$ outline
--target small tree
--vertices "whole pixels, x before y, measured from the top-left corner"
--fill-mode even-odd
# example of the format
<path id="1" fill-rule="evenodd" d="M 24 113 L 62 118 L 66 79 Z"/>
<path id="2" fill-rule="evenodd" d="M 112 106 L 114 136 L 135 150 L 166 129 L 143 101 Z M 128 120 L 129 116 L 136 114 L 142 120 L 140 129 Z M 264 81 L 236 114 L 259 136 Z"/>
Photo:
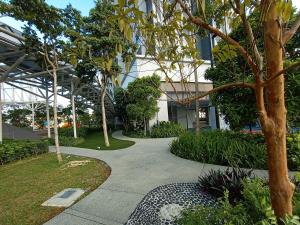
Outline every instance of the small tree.
<path id="1" fill-rule="evenodd" d="M 160 87 L 160 77 L 156 75 L 151 76 L 139 78 L 128 84 L 128 91 L 129 103 L 126 108 L 128 115 L 133 119 L 142 120 L 144 129 L 144 135 L 146 135 L 149 128 L 149 120 L 155 116 L 155 113 L 159 111 L 159 109 L 157 106 L 157 101 L 161 94 L 159 87 Z"/>
<path id="2" fill-rule="evenodd" d="M 31 110 L 23 108 L 20 108 L 16 109 L 12 109 L 8 110 L 6 115 L 4 115 L 5 119 L 6 120 L 10 122 L 13 126 L 20 127 L 30 127 L 31 123 L 31 122 L 28 118 L 31 114 L 32 113 Z"/>

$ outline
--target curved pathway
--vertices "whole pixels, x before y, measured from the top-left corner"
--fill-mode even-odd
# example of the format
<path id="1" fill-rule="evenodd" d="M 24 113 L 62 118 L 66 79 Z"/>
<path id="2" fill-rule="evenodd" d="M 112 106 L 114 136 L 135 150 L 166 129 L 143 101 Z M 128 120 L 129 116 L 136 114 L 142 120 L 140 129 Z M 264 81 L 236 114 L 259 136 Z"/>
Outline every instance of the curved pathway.
<path id="1" fill-rule="evenodd" d="M 46 223 L 44 225 L 121 225 L 127 222 L 129 216 L 133 212 L 137 205 L 149 191 L 159 186 L 172 183 L 197 182 L 199 175 L 204 174 L 210 170 L 224 167 L 200 163 L 180 158 L 169 152 L 169 145 L 173 138 L 153 139 L 135 139 L 122 136 L 121 130 L 113 134 L 113 138 L 135 141 L 136 144 L 126 149 L 110 151 L 100 151 L 71 147 L 61 147 L 61 151 L 64 153 L 90 157 L 105 161 L 112 169 L 110 177 L 100 186 L 86 197 Z M 266 171 L 256 171 L 257 175 L 266 176 Z"/>

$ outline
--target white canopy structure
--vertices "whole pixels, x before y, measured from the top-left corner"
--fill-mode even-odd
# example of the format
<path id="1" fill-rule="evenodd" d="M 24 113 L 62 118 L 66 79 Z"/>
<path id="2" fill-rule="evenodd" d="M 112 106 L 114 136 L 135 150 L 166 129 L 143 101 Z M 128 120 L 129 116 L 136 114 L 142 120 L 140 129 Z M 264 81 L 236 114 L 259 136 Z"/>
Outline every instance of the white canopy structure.
<path id="1" fill-rule="evenodd" d="M 52 79 L 49 71 L 42 69 L 33 55 L 27 54 L 24 51 L 20 50 L 20 46 L 25 39 L 23 37 L 21 32 L 1 22 L 0 23 L 0 90 L 3 83 L 10 85 L 10 86 L 31 94 L 45 100 L 47 113 L 47 121 L 49 125 L 49 100 L 52 96 Z M 100 88 L 96 81 L 95 82 L 85 83 L 77 76 L 73 66 L 61 61 L 61 65 L 58 69 L 58 94 L 71 100 L 73 115 L 74 138 L 78 136 L 76 135 L 75 106 L 75 101 L 79 102 L 87 108 L 96 109 L 100 104 Z M 113 111 L 112 90 L 108 89 L 106 105 L 107 103 L 107 110 Z M 0 142 L 2 142 L 2 105 L 6 103 L 2 101 L 1 90 L 0 93 Z M 24 86 L 34 87 L 34 91 L 29 88 L 24 88 Z M 48 126 L 48 135 L 50 138 L 50 126 Z M 16 98 L 11 100 L 17 102 Z"/>

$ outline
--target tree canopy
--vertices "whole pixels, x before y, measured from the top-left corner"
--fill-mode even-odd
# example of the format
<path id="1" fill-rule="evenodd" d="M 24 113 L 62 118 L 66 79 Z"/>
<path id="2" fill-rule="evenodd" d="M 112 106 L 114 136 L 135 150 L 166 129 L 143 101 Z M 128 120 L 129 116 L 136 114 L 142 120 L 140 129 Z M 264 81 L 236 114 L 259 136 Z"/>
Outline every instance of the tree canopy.
<path id="1" fill-rule="evenodd" d="M 219 107 L 220 112 L 224 115 L 225 121 L 229 124 L 231 129 L 240 129 L 246 126 L 256 123 L 258 116 L 256 105 L 255 95 L 254 91 L 241 88 L 235 88 L 237 89 L 225 90 L 211 95 L 212 102 Z M 244 81 L 252 80 L 253 74 L 246 61 L 239 54 L 227 60 L 222 60 L 222 56 L 217 53 L 215 55 L 215 66 L 207 70 L 204 77 L 214 82 L 215 87 L 231 82 Z M 300 104 L 299 76 L 297 71 L 287 72 L 286 83 L 286 100 L 288 112 L 288 117 L 289 125 L 296 125 L 300 120 L 300 110 L 295 106 Z M 287 56 L 286 59 L 286 63 L 291 63 L 299 58 L 298 46 L 300 46 L 300 35 L 295 35 L 286 49 Z M 256 39 L 260 50 L 263 46 L 263 38 L 259 30 L 259 13 L 253 13 L 249 19 L 254 31 L 256 34 Z M 246 47 L 247 43 L 245 40 L 243 27 L 240 25 L 233 30 L 230 34 L 231 37 L 239 42 Z M 222 48 L 227 45 L 224 41 L 220 41 L 215 49 Z M 294 12 L 292 18 L 294 18 L 291 22 L 295 19 L 295 14 Z"/>

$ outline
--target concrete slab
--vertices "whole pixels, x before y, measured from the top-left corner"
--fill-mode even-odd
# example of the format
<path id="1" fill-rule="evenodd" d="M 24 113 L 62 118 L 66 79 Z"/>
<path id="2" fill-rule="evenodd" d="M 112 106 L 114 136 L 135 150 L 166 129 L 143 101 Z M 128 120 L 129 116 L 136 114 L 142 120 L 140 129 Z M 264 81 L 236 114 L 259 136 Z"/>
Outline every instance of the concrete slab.
<path id="1" fill-rule="evenodd" d="M 85 191 L 81 189 L 77 188 L 67 188 L 60 192 L 55 195 L 48 200 L 43 203 L 42 206 L 61 207 L 68 207 L 70 206 L 78 199 L 83 195 Z"/>
<path id="2" fill-rule="evenodd" d="M 144 195 L 119 191 L 110 190 L 99 188 L 82 200 L 69 209 L 84 213 L 108 220 L 122 224 L 126 223 L 128 218 L 134 210 L 137 204 L 143 199 Z M 94 200 L 97 199 L 97 201 Z"/>

